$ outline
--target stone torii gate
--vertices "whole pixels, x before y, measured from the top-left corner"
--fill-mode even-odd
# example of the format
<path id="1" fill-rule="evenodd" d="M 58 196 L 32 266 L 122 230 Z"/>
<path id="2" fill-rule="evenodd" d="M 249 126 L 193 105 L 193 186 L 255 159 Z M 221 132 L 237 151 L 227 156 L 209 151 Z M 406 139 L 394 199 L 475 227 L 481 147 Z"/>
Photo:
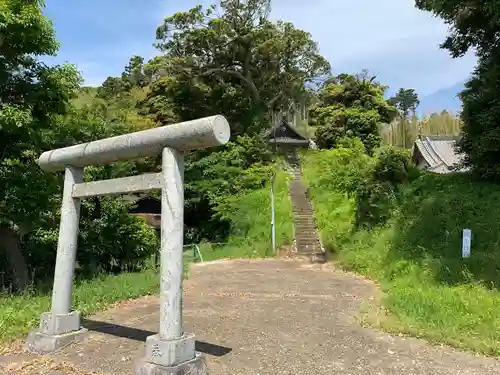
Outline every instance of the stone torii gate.
<path id="1" fill-rule="evenodd" d="M 52 352 L 82 338 L 87 331 L 80 323 L 80 312 L 72 310 L 72 288 L 75 268 L 81 199 L 92 197 L 161 189 L 161 216 L 160 317 L 158 334 L 146 338 L 146 358 L 134 364 L 134 374 L 143 375 L 203 374 L 206 370 L 203 358 L 195 350 L 195 334 L 184 333 L 182 325 L 183 232 L 184 218 L 184 152 L 223 145 L 230 140 L 230 126 L 223 116 L 218 115 L 100 140 L 45 152 L 39 158 L 39 166 L 48 172 L 65 171 L 60 223 L 51 310 L 41 315 L 39 329 L 30 332 L 27 341 L 27 349 L 38 352 Z M 128 160 L 162 154 L 162 172 L 83 183 L 83 171 L 86 166 L 107 164 L 121 160 Z"/>

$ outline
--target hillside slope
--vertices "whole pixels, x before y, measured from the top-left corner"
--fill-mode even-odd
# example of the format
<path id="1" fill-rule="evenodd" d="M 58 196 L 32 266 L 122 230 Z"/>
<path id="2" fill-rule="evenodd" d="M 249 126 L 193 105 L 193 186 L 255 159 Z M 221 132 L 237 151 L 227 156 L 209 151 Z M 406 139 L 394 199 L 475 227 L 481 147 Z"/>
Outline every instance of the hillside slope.
<path id="1" fill-rule="evenodd" d="M 344 268 L 357 272 L 379 282 L 384 293 L 382 301 L 383 309 L 367 315 L 368 321 L 386 330 L 406 333 L 492 355 L 500 355 L 500 232 L 496 230 L 500 219 L 500 186 L 472 181 L 467 175 L 437 175 L 423 174 L 402 186 L 395 195 L 386 223 L 367 230 L 356 226 L 357 203 L 354 197 L 349 197 L 341 184 L 348 182 L 362 164 L 357 153 L 346 148 L 326 151 L 309 152 L 304 155 L 304 174 L 310 189 L 323 242 Z M 461 258 L 461 235 L 464 228 L 472 228 L 472 256 L 468 259 Z"/>

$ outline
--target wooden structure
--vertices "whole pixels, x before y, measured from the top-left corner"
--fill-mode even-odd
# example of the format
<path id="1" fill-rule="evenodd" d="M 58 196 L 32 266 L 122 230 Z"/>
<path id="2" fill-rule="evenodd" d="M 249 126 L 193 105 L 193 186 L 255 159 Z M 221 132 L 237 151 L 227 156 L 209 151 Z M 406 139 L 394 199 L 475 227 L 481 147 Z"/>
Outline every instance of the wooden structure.
<path id="1" fill-rule="evenodd" d="M 308 148 L 310 144 L 310 140 L 306 137 L 301 134 L 289 124 L 286 120 L 282 120 L 282 122 L 268 130 L 265 135 L 269 142 L 269 143 L 274 144 L 279 148 L 285 150 L 290 150 L 303 147 Z"/>
<path id="2" fill-rule="evenodd" d="M 161 200 L 154 197 L 150 195 L 129 195 L 121 197 L 126 201 L 134 203 L 132 207 L 129 209 L 129 213 L 138 216 L 143 217 L 148 225 L 149 225 L 156 230 L 159 231 L 161 226 Z"/>

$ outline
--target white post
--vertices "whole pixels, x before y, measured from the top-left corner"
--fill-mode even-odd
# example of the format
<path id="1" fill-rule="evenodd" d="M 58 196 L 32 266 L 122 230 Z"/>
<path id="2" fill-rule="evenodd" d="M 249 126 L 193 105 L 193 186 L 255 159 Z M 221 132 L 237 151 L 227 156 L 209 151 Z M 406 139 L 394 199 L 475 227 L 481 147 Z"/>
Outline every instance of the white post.
<path id="1" fill-rule="evenodd" d="M 180 338 L 183 334 L 182 323 L 182 290 L 183 268 L 183 236 L 184 214 L 184 157 L 182 153 L 172 148 L 164 148 L 162 155 L 162 170 L 163 176 L 161 198 L 161 209 L 162 213 L 161 224 L 161 260 L 160 273 L 161 277 L 160 290 L 160 323 L 159 334 L 160 340 L 172 340 Z"/>
<path id="2" fill-rule="evenodd" d="M 271 179 L 270 195 L 271 201 L 271 212 L 272 240 L 272 244 L 273 254 L 277 253 L 276 252 L 276 243 L 275 214 L 275 208 L 274 189 L 275 175 L 274 173 Z"/>
<path id="3" fill-rule="evenodd" d="M 60 225 L 57 250 L 51 312 L 54 314 L 69 314 L 72 304 L 72 290 L 76 259 L 77 244 L 79 228 L 80 208 L 81 201 L 77 198 L 73 198 L 72 193 L 74 184 L 83 182 L 83 168 L 76 168 L 69 166 L 65 168 L 63 192 L 60 219 Z"/>

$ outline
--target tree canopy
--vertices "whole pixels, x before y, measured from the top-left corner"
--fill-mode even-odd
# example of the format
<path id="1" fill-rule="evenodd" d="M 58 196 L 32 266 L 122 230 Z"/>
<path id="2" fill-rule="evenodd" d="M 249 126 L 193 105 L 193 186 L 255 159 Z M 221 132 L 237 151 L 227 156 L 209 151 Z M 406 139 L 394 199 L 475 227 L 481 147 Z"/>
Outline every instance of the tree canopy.
<path id="1" fill-rule="evenodd" d="M 147 101 L 155 112 L 159 103 L 170 101 L 177 104 L 188 97 L 192 98 L 189 110 L 185 108 L 174 109 L 175 114 L 182 119 L 195 116 L 194 110 L 203 115 L 208 110 L 225 112 L 235 126 L 232 132 L 236 135 L 265 128 L 264 117 L 269 110 L 285 107 L 307 94 L 305 84 L 317 77 L 327 74 L 330 69 L 329 63 L 319 53 L 317 44 L 307 32 L 297 29 L 290 23 L 281 21 L 273 22 L 269 20 L 270 0 L 227 1 L 221 1 L 219 9 L 214 5 L 205 9 L 201 6 L 167 17 L 157 31 L 157 48 L 164 54 L 147 65 L 153 79 L 150 96 Z M 158 98 L 167 94 L 168 98 Z"/>
<path id="2" fill-rule="evenodd" d="M 376 77 L 370 76 L 366 71 L 357 75 L 343 74 L 327 79 L 319 91 L 317 101 L 311 110 L 312 123 L 316 128 L 316 140 L 319 146 L 325 148 L 334 148 L 343 137 L 356 137 L 362 140 L 367 152 L 371 152 L 380 145 L 380 139 L 379 128 L 390 123 L 396 114 L 396 110 L 384 97 L 386 87 L 376 81 Z"/>
<path id="3" fill-rule="evenodd" d="M 418 95 L 414 89 L 410 89 L 400 88 L 394 96 L 390 98 L 389 102 L 397 108 L 402 118 L 405 119 L 408 117 L 410 110 L 414 116 L 416 111 L 416 110 L 420 103 Z"/>

